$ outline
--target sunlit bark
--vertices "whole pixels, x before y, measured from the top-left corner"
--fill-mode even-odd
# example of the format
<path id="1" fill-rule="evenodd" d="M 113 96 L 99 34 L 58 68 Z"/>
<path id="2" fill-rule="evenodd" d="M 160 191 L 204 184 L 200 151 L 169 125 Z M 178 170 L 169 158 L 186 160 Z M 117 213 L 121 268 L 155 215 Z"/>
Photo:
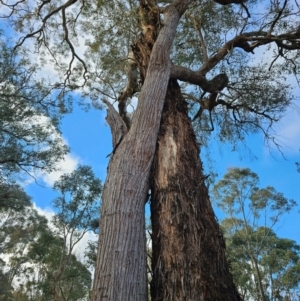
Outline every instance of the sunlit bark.
<path id="1" fill-rule="evenodd" d="M 119 301 L 141 301 L 147 299 L 146 263 L 145 240 L 144 204 L 149 186 L 149 176 L 156 145 L 156 141 L 166 92 L 170 74 L 171 63 L 169 57 L 170 50 L 181 14 L 185 11 L 190 1 L 176 1 L 165 12 L 165 25 L 161 30 L 152 50 L 146 77 L 139 99 L 139 103 L 130 130 L 123 139 L 113 154 L 109 165 L 107 179 L 103 190 L 98 255 L 95 273 L 92 301 L 104 300 Z"/>

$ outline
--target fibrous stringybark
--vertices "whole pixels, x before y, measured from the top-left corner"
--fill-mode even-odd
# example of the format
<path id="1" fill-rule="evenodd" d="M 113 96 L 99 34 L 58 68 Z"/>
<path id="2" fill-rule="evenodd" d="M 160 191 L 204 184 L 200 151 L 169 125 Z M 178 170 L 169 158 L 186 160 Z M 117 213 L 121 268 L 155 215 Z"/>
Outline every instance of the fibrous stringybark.
<path id="1" fill-rule="evenodd" d="M 186 103 L 181 94 L 180 88 L 176 81 L 172 80 L 169 84 L 166 97 L 153 167 L 151 186 L 152 254 L 152 263 L 153 279 L 151 285 L 151 296 L 153 301 L 177 301 L 190 300 L 213 301 L 240 301 L 241 299 L 233 282 L 225 256 L 225 244 L 223 236 L 214 214 L 209 198 L 208 191 L 204 182 L 205 178 L 202 170 L 196 138 L 187 111 Z"/>

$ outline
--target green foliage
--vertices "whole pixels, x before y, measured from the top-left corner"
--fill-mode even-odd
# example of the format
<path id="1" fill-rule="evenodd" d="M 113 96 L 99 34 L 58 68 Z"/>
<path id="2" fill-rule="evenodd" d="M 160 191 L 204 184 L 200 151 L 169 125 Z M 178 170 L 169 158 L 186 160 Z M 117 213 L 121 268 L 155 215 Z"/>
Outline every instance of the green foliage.
<path id="1" fill-rule="evenodd" d="M 46 218 L 39 215 L 36 210 L 33 209 L 31 205 L 26 204 L 22 204 L 22 208 L 18 207 L 17 208 L 5 206 L 0 209 L 0 251 L 1 257 L 5 260 L 1 260 L 0 273 L 1 283 L 0 290 L 5 296 L 3 300 L 10 300 L 9 298 L 14 294 L 13 289 L 13 284 L 17 283 L 26 277 L 30 273 L 30 269 L 27 265 L 29 261 L 27 253 L 28 246 L 35 240 L 46 227 L 48 227 Z"/>
<path id="2" fill-rule="evenodd" d="M 290 85 L 285 84 L 287 76 L 294 75 L 299 81 L 299 7 L 292 1 L 263 1 L 251 0 L 246 3 L 251 13 L 251 18 L 247 17 L 243 7 L 239 5 L 220 6 L 212 0 L 202 1 L 193 1 L 180 22 L 171 55 L 172 64 L 186 67 L 193 71 L 200 71 L 195 76 L 209 80 L 221 72 L 228 74 L 229 84 L 221 91 L 215 91 L 218 95 L 216 106 L 211 109 L 205 109 L 201 117 L 192 122 L 199 141 L 204 146 L 208 140 L 208 133 L 213 123 L 221 142 L 231 141 L 235 148 L 248 134 L 262 130 L 267 139 L 274 139 L 271 129 L 273 124 L 281 118 L 291 102 Z M 1 1 L 1 20 L 11 25 L 20 38 L 16 45 L 25 49 L 28 41 L 33 42 L 34 50 L 40 54 L 41 64 L 50 63 L 56 67 L 58 84 L 63 89 L 80 89 L 84 95 L 88 95 L 98 108 L 102 97 L 117 101 L 121 91 L 126 85 L 127 80 L 124 68 L 129 53 L 137 41 L 143 41 L 142 31 L 138 7 L 141 1 L 132 0 L 124 1 L 34 1 L 24 0 L 13 4 Z M 1 82 L 4 91 L 0 117 L 1 122 L 0 135 L 0 165 L 3 187 L 9 176 L 17 174 L 22 170 L 31 172 L 33 168 L 52 170 L 54 162 L 62 156 L 66 150 L 54 133 L 57 126 L 57 115 L 46 112 L 50 106 L 44 104 L 43 83 L 38 85 L 38 90 L 31 90 L 32 86 L 22 90 L 22 79 L 31 78 L 32 73 L 22 70 L 10 77 L 11 71 L 18 70 L 18 59 Z M 260 264 L 264 244 L 280 217 L 294 206 L 294 202 L 285 198 L 272 187 L 258 188 L 258 176 L 248 170 L 236 170 L 214 190 L 218 203 L 230 217 L 227 222 L 231 234 L 239 233 L 235 239 L 240 247 L 246 238 L 247 246 L 253 246 L 255 237 L 259 237 L 256 248 L 248 249 L 248 253 L 236 251 L 243 260 L 239 262 L 246 269 L 250 262 L 252 269 Z M 61 179 L 55 186 L 61 194 L 53 203 L 59 210 L 53 221 L 56 227 L 55 238 L 61 237 L 63 247 L 68 249 L 56 254 L 58 258 L 67 258 L 71 262 L 72 249 L 86 231 L 94 228 L 95 217 L 99 214 L 99 206 L 93 202 L 100 197 L 101 183 L 93 180 L 89 170 L 82 168 L 72 174 Z M 190 115 L 195 116 L 207 91 L 198 84 L 190 85 L 190 78 L 180 82 L 189 105 Z M 258 50 L 267 52 L 267 62 L 261 58 L 252 61 L 254 49 L 257 55 Z M 13 199 L 19 198 L 23 192 L 15 185 L 18 196 L 12 195 Z M 156 3 L 161 6 L 165 6 L 172 1 L 161 0 Z M 161 13 L 158 28 L 163 25 L 165 16 Z M 240 276 L 245 285 L 253 278 Z M 95 248 L 91 246 L 89 255 L 92 260 Z M 142 58 L 136 57 L 140 64 L 147 64 Z M 142 1 L 151 7 L 155 1 Z M 3 68 L 10 63 L 9 59 L 2 62 Z M 243 43 L 237 44 L 234 37 L 239 37 Z M 38 98 L 28 92 L 37 91 Z M 41 117 L 44 122 L 43 127 L 39 123 Z M 79 174 L 83 175 L 82 180 L 77 178 Z M 86 49 L 78 49 L 84 44 Z M 59 239 L 56 244 L 61 247 Z M 130 99 L 125 103 L 130 105 Z M 258 277 L 262 272 L 256 272 Z M 88 190 L 89 185 L 94 188 Z"/>
<path id="3" fill-rule="evenodd" d="M 90 77 L 87 83 L 90 97 L 95 105 L 99 106 L 102 97 L 108 98 L 112 101 L 116 101 L 120 92 L 126 85 L 127 78 L 124 70 L 127 58 L 133 42 L 139 35 L 140 31 L 138 9 L 138 1 L 98 1 L 97 4 L 87 5 L 85 6 L 82 17 L 82 30 L 89 32 L 90 36 L 85 39 L 87 47 L 85 55 L 86 61 L 90 68 Z"/>
<path id="4" fill-rule="evenodd" d="M 30 203 L 30 197 L 25 193 L 23 189 L 19 184 L 12 182 L 8 183 L 2 179 L 0 177 L 0 210 L 4 208 L 11 208 L 17 211 L 24 209 L 24 207 L 29 205 Z"/>
<path id="5" fill-rule="evenodd" d="M 85 251 L 84 256 L 86 260 L 87 266 L 93 269 L 96 265 L 97 255 L 97 251 L 98 245 L 97 241 L 88 241 L 88 245 Z"/>
<path id="6" fill-rule="evenodd" d="M 28 61 L 19 57 L 11 49 L 6 46 L 4 41 L 0 41 L 0 46 L 1 55 L 0 64 L 0 80 L 1 88 L 0 97 L 1 101 L 0 114 L 1 125 L 0 126 L 0 140 L 1 144 L 0 159 L 1 169 L 10 172 L 18 172 L 22 170 L 30 171 L 33 167 L 49 171 L 53 170 L 54 163 L 61 158 L 65 154 L 67 150 L 59 134 L 58 127 L 58 107 L 55 102 L 49 96 L 49 88 L 43 88 L 46 83 L 33 81 L 33 77 L 37 70 L 35 66 L 28 66 Z"/>
<path id="7" fill-rule="evenodd" d="M 213 188 L 213 193 L 217 206 L 222 209 L 226 216 L 221 225 L 225 235 L 227 248 L 227 252 L 235 282 L 245 300 L 283 300 L 284 296 L 288 296 L 294 293 L 299 288 L 300 280 L 299 268 L 300 266 L 300 246 L 291 240 L 277 237 L 274 231 L 275 225 L 279 222 L 282 215 L 289 212 L 296 204 L 294 200 L 288 200 L 280 193 L 276 191 L 273 187 L 259 188 L 259 179 L 257 175 L 249 169 L 235 168 L 231 168 L 225 175 Z"/>
<path id="8" fill-rule="evenodd" d="M 22 255 L 25 250 L 27 245 L 37 237 L 39 232 L 43 230 L 47 225 L 47 221 L 45 217 L 40 216 L 37 212 L 31 205 L 28 205 L 21 210 L 17 210 L 10 208 L 2 208 L 0 211 L 0 253 L 5 254 L 12 254 L 19 258 L 18 256 L 22 257 Z M 15 262 L 22 261 L 22 259 L 16 259 Z"/>
<path id="9" fill-rule="evenodd" d="M 74 254 L 74 248 L 88 231 L 98 231 L 94 221 L 99 218 L 100 210 L 100 198 L 102 190 L 102 183 L 97 179 L 89 166 L 79 166 L 77 170 L 62 176 L 59 181 L 55 182 L 54 187 L 61 195 L 53 201 L 57 213 L 53 216 L 51 226 L 49 226 L 47 219 L 39 215 L 29 202 L 29 197 L 21 190 L 20 196 L 25 200 L 19 199 L 16 193 L 15 198 L 11 205 L 0 208 L 0 254 L 5 255 L 5 261 L 0 261 L 0 277 L 1 281 L 0 300 L 6 300 L 33 301 L 44 300 L 48 301 L 59 300 L 80 301 L 89 299 L 91 284 L 91 274 L 87 267 L 93 268 L 93 261 L 88 261 L 87 265 L 79 261 Z M 15 189 L 21 189 L 17 185 Z"/>
<path id="10" fill-rule="evenodd" d="M 33 264 L 35 264 L 38 269 L 34 271 L 40 276 L 37 280 L 34 276 L 27 284 L 27 295 L 35 294 L 41 297 L 45 300 L 62 299 L 75 301 L 76 300 L 81 300 L 89 295 L 89 292 L 91 284 L 91 275 L 87 268 L 79 261 L 74 254 L 68 254 L 68 249 L 62 238 L 58 236 L 54 236 L 52 232 L 48 230 L 43 233 L 38 240 L 31 244 L 29 249 L 28 256 Z"/>
<path id="11" fill-rule="evenodd" d="M 300 282 L 300 246 L 294 241 L 288 239 L 280 238 L 269 228 L 264 227 L 260 227 L 255 230 L 250 227 L 232 231 L 228 226 L 225 219 L 222 226 L 225 231 L 227 250 L 227 254 L 231 264 L 231 270 L 233 274 L 235 282 L 239 289 L 245 300 L 259 300 L 260 296 L 258 288 L 258 282 L 261 281 L 265 294 L 269 300 L 281 300 L 284 296 L 291 295 L 298 291 Z M 257 269 L 256 271 L 255 262 L 257 263 Z"/>
<path id="12" fill-rule="evenodd" d="M 91 230 L 95 230 L 95 219 L 99 220 L 100 210 L 100 198 L 102 190 L 102 185 L 100 180 L 96 178 L 90 166 L 80 166 L 70 174 L 61 176 L 60 180 L 54 183 L 54 188 L 61 194 L 53 202 L 54 207 L 58 209 L 58 211 L 53 220 L 54 225 L 60 230 L 66 228 L 65 232 L 69 232 L 72 229 L 76 229 L 84 232 Z"/>
<path id="13" fill-rule="evenodd" d="M 243 223 L 254 227 L 262 224 L 271 228 L 275 225 L 283 214 L 289 212 L 297 203 L 293 200 L 289 200 L 283 196 L 283 194 L 276 191 L 273 187 L 269 186 L 262 189 L 258 187 L 259 179 L 257 175 L 249 169 L 231 168 L 225 175 L 223 179 L 218 182 L 213 188 L 213 194 L 216 205 L 222 209 L 225 214 L 232 218 L 237 218 L 241 219 Z"/>
<path id="14" fill-rule="evenodd" d="M 50 95 L 53 88 L 48 86 L 46 82 L 42 81 L 36 81 L 34 78 L 38 69 L 19 53 L 9 47 L 9 41 L 5 40 L 0 31 L 0 50 L 1 54 L 0 61 L 0 163 L 0 207 L 4 206 L 17 208 L 21 208 L 24 204 L 28 204 L 29 200 L 17 182 L 21 178 L 28 177 L 28 174 L 33 175 L 38 171 L 50 172 L 56 168 L 56 163 L 67 153 L 68 149 L 61 136 L 58 128 L 60 115 L 57 100 L 52 98 Z"/>
<path id="15" fill-rule="evenodd" d="M 194 70 L 201 70 L 201 75 L 209 79 L 222 72 L 228 75 L 229 85 L 217 96 L 228 104 L 218 104 L 210 113 L 206 109 L 200 117 L 193 122 L 199 142 L 203 145 L 207 144 L 211 127 L 210 114 L 220 142 L 231 142 L 235 150 L 239 143 L 244 141 L 246 134 L 262 131 L 266 138 L 273 142 L 275 137 L 271 130 L 274 123 L 279 120 L 292 102 L 291 85 L 286 84 L 288 76 L 293 75 L 299 80 L 299 45 L 297 27 L 299 15 L 299 10 L 292 1 L 279 2 L 250 0 L 246 4 L 251 14 L 251 18 L 247 17 L 245 9 L 239 5 L 220 5 L 211 0 L 205 1 L 193 1 L 180 21 L 171 54 L 172 63 Z M 141 33 L 144 29 L 139 11 L 140 2 L 135 0 L 119 1 L 99 1 L 90 3 L 77 1 L 71 2 L 58 1 L 54 4 L 25 1 L 19 2 L 14 6 L 3 4 L 3 22 L 9 22 L 21 36 L 17 44 L 25 48 L 25 44 L 28 39 L 36 46 L 43 64 L 49 62 L 55 66 L 61 86 L 67 89 L 76 89 L 84 87 L 82 93 L 89 96 L 96 107 L 101 107 L 101 98 L 105 97 L 113 102 L 118 100 L 120 93 L 126 85 L 127 77 L 124 69 L 129 52 L 134 50 L 135 42 L 142 38 Z M 194 117 L 199 109 L 201 97 L 205 91 L 198 85 L 191 85 L 189 79 L 180 83 L 190 106 L 190 114 Z M 232 42 L 224 57 L 216 56 L 231 39 Z M 246 40 L 244 44 L 234 45 L 234 37 L 241 37 Z M 173 1 L 156 1 L 159 6 L 164 7 Z M 164 17 L 161 13 L 158 27 L 163 25 Z M 256 59 L 257 55 L 261 56 L 266 53 L 266 60 L 262 58 Z M 150 7 L 154 5 L 152 1 L 146 1 Z M 27 28 L 36 29 L 30 33 Z M 127 99 L 129 107 L 132 99 Z M 50 54 L 47 62 L 47 54 Z"/>

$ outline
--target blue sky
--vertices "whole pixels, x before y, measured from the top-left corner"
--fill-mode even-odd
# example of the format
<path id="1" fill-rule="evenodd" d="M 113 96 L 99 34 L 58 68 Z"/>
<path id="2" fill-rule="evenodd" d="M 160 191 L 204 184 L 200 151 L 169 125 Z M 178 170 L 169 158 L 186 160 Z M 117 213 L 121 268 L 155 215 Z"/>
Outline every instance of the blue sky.
<path id="1" fill-rule="evenodd" d="M 227 168 L 234 167 L 248 167 L 253 171 L 259 175 L 262 188 L 268 185 L 274 186 L 276 190 L 283 193 L 287 198 L 296 200 L 299 206 L 290 213 L 284 216 L 281 221 L 275 229 L 280 237 L 285 237 L 295 240 L 300 244 L 300 227 L 299 217 L 300 201 L 299 196 L 300 173 L 297 173 L 295 162 L 300 160 L 300 137 L 299 116 L 294 109 L 291 109 L 277 130 L 278 134 L 286 134 L 280 138 L 285 145 L 283 149 L 285 158 L 274 148 L 272 152 L 264 146 L 264 142 L 262 135 L 258 134 L 247 138 L 247 144 L 257 159 L 253 160 L 249 154 L 245 149 L 241 148 L 240 152 L 232 152 L 230 146 L 217 144 L 217 139 L 212 139 L 209 148 L 213 162 L 210 167 L 221 178 L 226 172 Z M 105 120 L 106 110 L 98 110 L 92 109 L 86 113 L 80 108 L 75 106 L 73 113 L 65 117 L 62 122 L 62 132 L 64 137 L 71 149 L 71 162 L 66 162 L 61 164 L 61 168 L 67 171 L 71 171 L 77 163 L 82 164 L 91 165 L 96 175 L 104 182 L 107 168 L 108 160 L 107 156 L 112 150 L 110 129 Z M 54 191 L 50 188 L 45 187 L 53 182 L 53 180 L 58 178 L 59 174 L 55 174 L 43 184 L 42 179 L 38 180 L 44 187 L 39 186 L 33 183 L 27 186 L 26 190 L 38 207 L 45 209 L 51 206 L 51 201 L 56 195 Z M 204 167 L 206 173 L 210 172 L 204 155 L 203 157 Z M 217 217 L 222 218 L 220 211 L 216 209 Z"/>
<path id="2" fill-rule="evenodd" d="M 296 170 L 295 162 L 300 160 L 300 114 L 296 112 L 296 108 L 291 108 L 282 122 L 276 131 L 282 141 L 284 157 L 275 149 L 271 151 L 264 146 L 264 141 L 260 133 L 254 136 L 248 137 L 247 144 L 257 159 L 253 161 L 246 150 L 241 148 L 240 152 L 232 152 L 230 146 L 222 145 L 218 145 L 217 139 L 211 139 L 209 150 L 214 161 L 210 166 L 211 170 L 219 175 L 220 179 L 226 172 L 227 168 L 234 167 L 248 167 L 259 175 L 261 186 L 264 187 L 268 185 L 274 186 L 276 190 L 283 193 L 288 198 L 293 198 L 299 205 L 293 212 L 283 217 L 278 233 L 282 237 L 290 238 L 296 240 L 300 245 L 300 174 Z M 71 148 L 71 152 L 66 161 L 61 163 L 62 172 L 70 172 L 79 164 L 91 165 L 96 175 L 104 182 L 105 179 L 108 161 L 107 155 L 112 151 L 111 136 L 109 127 L 105 121 L 106 112 L 92 109 L 86 113 L 80 108 L 75 106 L 73 113 L 66 116 L 62 122 L 62 129 L 63 137 Z M 38 177 L 37 181 L 43 186 L 40 186 L 33 182 L 26 186 L 26 190 L 33 200 L 42 210 L 51 207 L 51 201 L 57 195 L 50 187 L 54 180 L 58 178 L 59 172 L 42 179 Z M 50 64 L 44 64 L 42 74 L 46 74 L 50 77 L 55 77 L 56 73 Z M 205 156 L 201 156 L 204 163 L 204 172 L 209 173 L 208 163 Z M 256 50 L 256 55 L 253 59 L 261 60 L 261 56 L 257 54 L 261 53 L 263 49 Z M 299 95 L 300 97 L 300 88 L 294 94 L 299 96 L 296 102 L 300 108 Z M 5 31 L 8 36 L 11 34 L 11 27 L 4 27 Z M 217 216 L 222 217 L 218 209 L 216 210 Z M 78 52 L 83 53 L 82 46 Z"/>

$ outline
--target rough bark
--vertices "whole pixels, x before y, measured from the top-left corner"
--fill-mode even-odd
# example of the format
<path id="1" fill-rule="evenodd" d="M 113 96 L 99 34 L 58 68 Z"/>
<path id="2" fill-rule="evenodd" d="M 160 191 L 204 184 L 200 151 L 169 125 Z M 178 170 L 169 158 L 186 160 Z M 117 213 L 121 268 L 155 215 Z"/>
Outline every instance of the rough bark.
<path id="1" fill-rule="evenodd" d="M 181 301 L 185 300 L 226 301 L 237 301 L 241 300 L 233 281 L 225 255 L 225 244 L 223 236 L 215 217 L 209 198 L 208 191 L 204 183 L 205 178 L 203 174 L 196 140 L 187 111 L 186 104 L 181 94 L 179 86 L 175 80 L 171 80 L 168 87 L 155 156 L 153 164 L 151 187 L 152 191 L 151 200 L 152 240 L 152 262 L 153 280 L 151 284 L 151 295 L 153 301 Z"/>
<path id="2" fill-rule="evenodd" d="M 104 301 L 142 301 L 147 299 L 145 236 L 144 204 L 149 186 L 149 176 L 155 150 L 162 110 L 170 74 L 170 67 L 169 53 L 175 35 L 178 22 L 182 14 L 188 6 L 189 1 L 176 1 L 166 9 L 164 18 L 165 22 L 153 47 L 145 80 L 140 96 L 138 106 L 130 129 L 122 141 L 114 151 L 109 164 L 107 179 L 103 190 L 99 242 L 93 289 L 92 301 Z"/>

